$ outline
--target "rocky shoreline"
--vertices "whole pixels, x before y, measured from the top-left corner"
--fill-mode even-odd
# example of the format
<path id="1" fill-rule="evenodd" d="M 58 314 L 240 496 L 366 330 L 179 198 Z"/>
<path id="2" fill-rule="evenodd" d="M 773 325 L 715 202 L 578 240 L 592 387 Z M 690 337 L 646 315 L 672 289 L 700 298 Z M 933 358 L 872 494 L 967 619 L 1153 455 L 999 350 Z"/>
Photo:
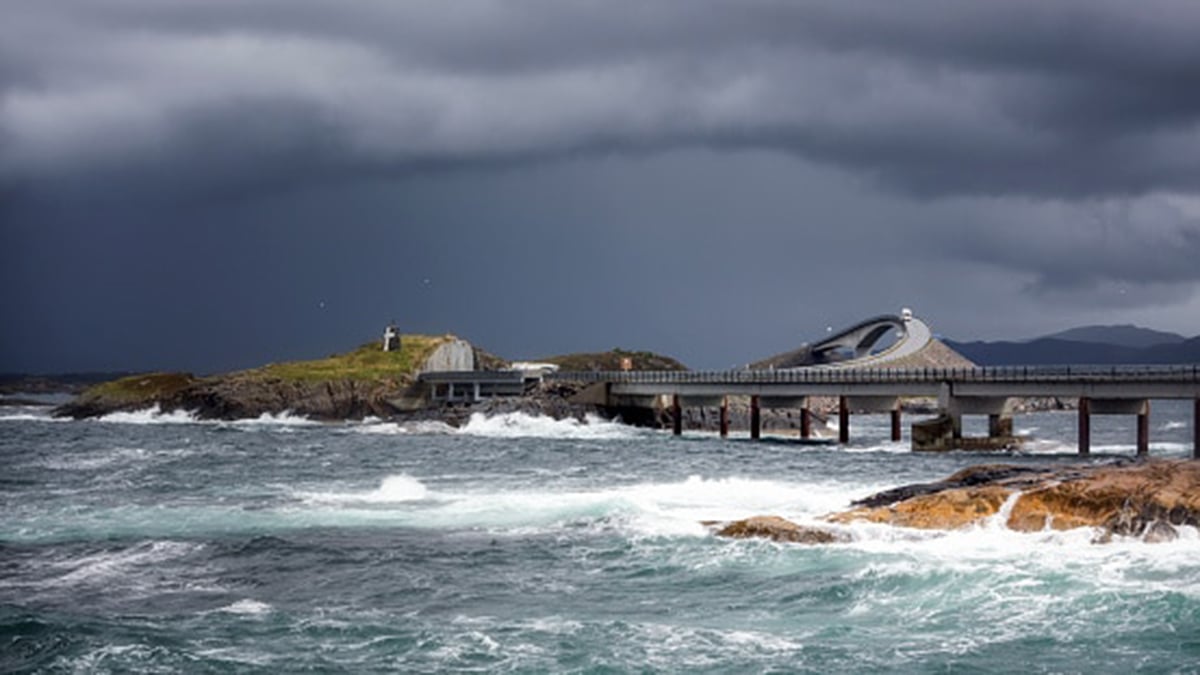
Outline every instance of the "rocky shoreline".
<path id="1" fill-rule="evenodd" d="M 1116 537 L 1133 537 L 1152 544 L 1177 539 L 1179 526 L 1200 527 L 1200 460 L 1126 460 L 1099 464 L 1071 464 L 1054 467 L 1037 467 L 1014 465 L 981 465 L 964 469 L 941 481 L 897 487 L 853 502 L 851 509 L 822 517 L 829 527 L 797 524 L 777 516 L 758 516 L 730 523 L 710 523 L 717 535 L 736 538 L 759 537 L 778 541 L 821 544 L 847 540 L 848 534 L 835 526 L 863 522 L 926 530 L 953 530 L 980 526 L 986 521 L 998 522 L 1008 529 L 1019 532 L 1095 528 L 1093 543 L 1108 543 Z"/>

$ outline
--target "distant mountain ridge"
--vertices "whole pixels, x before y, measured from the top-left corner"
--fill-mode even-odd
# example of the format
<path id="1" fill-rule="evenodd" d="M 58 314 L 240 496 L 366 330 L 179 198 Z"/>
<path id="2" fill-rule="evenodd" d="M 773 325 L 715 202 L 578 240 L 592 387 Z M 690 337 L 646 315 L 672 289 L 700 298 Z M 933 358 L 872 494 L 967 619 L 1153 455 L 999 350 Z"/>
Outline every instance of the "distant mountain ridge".
<path id="1" fill-rule="evenodd" d="M 1145 348 L 1163 344 L 1176 344 L 1184 342 L 1189 338 L 1179 334 L 1140 327 L 1130 324 L 1121 325 L 1095 325 L 1079 327 L 1044 336 L 1042 339 L 1051 339 L 1104 344 L 1136 348 Z"/>
<path id="2" fill-rule="evenodd" d="M 1200 363 L 1200 336 L 1189 338 L 1177 334 L 1127 325 L 1114 326 L 1085 326 L 1026 341 L 966 342 L 944 341 L 952 348 L 978 364 L 985 366 L 1020 365 L 1107 365 L 1136 364 L 1159 365 Z"/>

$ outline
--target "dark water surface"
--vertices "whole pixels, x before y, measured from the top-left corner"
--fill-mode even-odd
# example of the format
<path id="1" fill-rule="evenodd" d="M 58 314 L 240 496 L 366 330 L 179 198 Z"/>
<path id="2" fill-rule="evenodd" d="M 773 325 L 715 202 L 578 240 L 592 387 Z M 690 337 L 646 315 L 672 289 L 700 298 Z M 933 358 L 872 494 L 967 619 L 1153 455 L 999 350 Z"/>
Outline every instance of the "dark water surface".
<path id="1" fill-rule="evenodd" d="M 459 433 L 435 425 L 406 429 L 387 424 L 321 425 L 286 418 L 222 424 L 142 413 L 89 422 L 50 422 L 39 409 L 0 408 L 0 672 L 574 671 L 796 672 L 879 671 L 1195 672 L 1200 666 L 1200 535 L 1189 529 L 1176 543 L 1091 545 L 1092 532 L 1016 534 L 993 525 L 947 535 L 856 524 L 852 543 L 815 547 L 713 539 L 698 521 L 769 513 L 809 522 L 879 488 L 938 478 L 979 461 L 1054 463 L 1072 460 L 1075 417 L 1065 412 L 1019 417 L 1017 428 L 1040 439 L 1024 455 L 916 455 L 885 441 L 886 418 L 854 418 L 855 442 L 848 448 L 663 435 L 600 422 L 586 425 L 518 417 L 475 420 Z M 1178 404 L 1155 402 L 1151 454 L 1180 457 L 1190 454 L 1190 410 Z M 1133 419 L 1100 417 L 1094 422 L 1093 461 L 1133 453 Z"/>

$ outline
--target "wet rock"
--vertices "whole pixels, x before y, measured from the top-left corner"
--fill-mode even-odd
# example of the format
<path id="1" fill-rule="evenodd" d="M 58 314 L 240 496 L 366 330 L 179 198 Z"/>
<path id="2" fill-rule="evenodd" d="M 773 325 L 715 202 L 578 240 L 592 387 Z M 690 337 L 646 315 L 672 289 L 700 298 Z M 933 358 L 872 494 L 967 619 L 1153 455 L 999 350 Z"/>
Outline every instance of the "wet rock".
<path id="1" fill-rule="evenodd" d="M 847 536 L 828 530 L 800 525 L 777 516 L 756 516 L 729 523 L 716 532 L 717 536 L 732 538 L 766 538 L 774 541 L 810 544 L 825 544 L 846 541 Z"/>
<path id="2" fill-rule="evenodd" d="M 1000 486 L 993 485 L 977 487 L 947 489 L 929 493 L 922 493 L 900 501 L 883 506 L 867 506 L 831 516 L 833 522 L 846 523 L 854 521 L 864 521 L 924 529 L 956 529 L 975 524 L 997 513 L 1014 490 Z"/>
<path id="3" fill-rule="evenodd" d="M 1011 485 L 1014 478 L 1029 479 L 1032 475 L 1044 472 L 1038 468 L 1010 465 L 980 465 L 962 470 L 939 482 L 907 485 L 884 491 L 853 502 L 853 506 L 859 507 L 876 508 L 915 498 L 920 496 L 934 494 L 953 489 L 990 484 L 1003 484 L 1007 483 Z"/>
<path id="4" fill-rule="evenodd" d="M 1200 524 L 1200 461 L 1186 460 L 1120 461 L 1101 465 L 1073 465 L 1046 469 L 988 464 L 963 470 L 940 482 L 905 486 L 873 495 L 855 503 L 856 508 L 829 516 L 832 522 L 870 521 L 924 529 L 953 529 L 973 525 L 1000 512 L 1006 501 L 1015 496 L 1004 524 L 1015 531 L 1063 530 L 1089 526 L 1101 530 L 1096 541 L 1108 541 L 1115 537 L 1140 537 L 1149 542 L 1167 541 L 1178 535 L 1174 526 Z"/>

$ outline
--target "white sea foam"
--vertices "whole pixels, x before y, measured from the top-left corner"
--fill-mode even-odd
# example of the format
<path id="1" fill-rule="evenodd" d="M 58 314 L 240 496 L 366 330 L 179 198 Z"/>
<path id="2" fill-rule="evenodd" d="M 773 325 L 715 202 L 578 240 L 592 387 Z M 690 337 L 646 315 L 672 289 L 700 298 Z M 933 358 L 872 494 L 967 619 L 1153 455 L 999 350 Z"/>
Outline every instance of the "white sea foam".
<path id="1" fill-rule="evenodd" d="M 199 544 L 171 541 L 154 541 L 135 546 L 131 548 L 112 552 L 103 552 L 72 559 L 49 563 L 53 567 L 65 572 L 57 577 L 54 583 L 67 586 L 82 585 L 94 585 L 100 583 L 110 583 L 116 578 L 129 575 L 139 568 L 155 565 L 170 560 L 182 557 L 199 549 Z"/>
<path id="2" fill-rule="evenodd" d="M 262 413 L 259 417 L 242 419 L 217 423 L 223 425 L 237 427 L 284 427 L 307 426 L 317 426 L 323 423 L 292 413 L 288 411 L 277 413 Z"/>
<path id="3" fill-rule="evenodd" d="M 797 485 L 783 482 L 732 477 L 713 480 L 694 475 L 680 482 L 643 483 L 586 490 L 565 490 L 514 487 L 474 492 L 446 492 L 430 490 L 416 478 L 403 474 L 386 477 L 376 490 L 297 491 L 296 497 L 317 511 L 304 515 L 305 522 L 378 524 L 386 522 L 417 527 L 486 529 L 523 534 L 560 530 L 564 527 L 618 528 L 637 536 L 701 536 L 708 533 L 701 521 L 737 519 L 751 515 L 774 513 L 807 520 L 846 507 L 852 495 L 862 492 L 844 485 L 830 484 Z"/>
<path id="4" fill-rule="evenodd" d="M 47 411 L 42 413 L 34 412 L 16 412 L 0 414 L 0 422 L 13 422 L 17 421 L 38 422 L 67 422 L 72 421 L 68 418 L 57 418 L 50 415 Z"/>
<path id="5" fill-rule="evenodd" d="M 398 503 L 423 500 L 429 496 L 429 489 L 417 479 L 405 474 L 386 476 L 377 489 L 360 492 L 301 492 L 296 495 L 307 502 L 321 504 L 353 504 L 357 503 L 376 504 Z"/>
<path id="6" fill-rule="evenodd" d="M 841 446 L 838 451 L 850 454 L 879 453 L 906 454 L 911 452 L 911 446 L 906 442 L 883 441 L 877 444 L 864 447 L 848 446 Z"/>
<path id="7" fill-rule="evenodd" d="M 346 427 L 348 432 L 369 435 L 450 435 L 458 432 L 455 428 L 441 421 L 419 421 L 402 424 L 372 420 L 365 420 L 360 424 L 353 424 Z"/>
<path id="8" fill-rule="evenodd" d="M 634 428 L 590 415 L 583 421 L 572 419 L 557 420 L 546 416 L 534 416 L 518 412 L 492 416 L 487 416 L 480 413 L 473 413 L 466 424 L 459 430 L 460 434 L 493 438 L 541 438 L 564 439 L 618 439 L 635 437 L 637 433 Z"/>
<path id="9" fill-rule="evenodd" d="M 286 411 L 279 413 L 263 413 L 259 417 L 234 420 L 207 420 L 199 418 L 194 411 L 176 410 L 164 412 L 157 403 L 153 407 L 136 411 L 126 411 L 110 413 L 94 419 L 101 423 L 144 425 L 169 424 L 203 424 L 231 428 L 251 430 L 264 428 L 282 430 L 303 426 L 317 426 L 323 423 Z"/>
<path id="10" fill-rule="evenodd" d="M 59 455 L 45 462 L 47 468 L 59 470 L 92 470 L 118 464 L 134 462 L 143 460 L 151 454 L 144 448 L 129 447 L 118 447 L 105 451 L 90 453 L 85 455 L 65 454 Z"/>
<path id="11" fill-rule="evenodd" d="M 1169 421 L 1161 427 L 1164 430 L 1174 430 L 1186 428 L 1189 426 L 1186 422 L 1178 421 Z"/>
<path id="12" fill-rule="evenodd" d="M 371 435 L 458 435 L 501 439 L 528 438 L 600 440 L 634 438 L 640 432 L 635 428 L 590 415 L 582 421 L 573 418 L 561 419 L 515 412 L 491 416 L 480 413 L 472 414 L 465 425 L 457 429 L 441 421 L 430 420 L 401 423 L 384 422 L 373 419 L 345 427 L 348 432 Z"/>
<path id="13" fill-rule="evenodd" d="M 256 600 L 250 599 L 242 599 L 221 608 L 217 611 L 230 614 L 258 616 L 271 612 L 273 609 L 270 604 Z"/>
<path id="14" fill-rule="evenodd" d="M 193 412 L 179 410 L 163 412 L 158 404 L 153 407 L 137 411 L 121 412 L 115 412 L 99 417 L 95 421 L 106 423 L 133 424 L 141 425 L 158 424 L 190 424 L 198 422 Z"/>

